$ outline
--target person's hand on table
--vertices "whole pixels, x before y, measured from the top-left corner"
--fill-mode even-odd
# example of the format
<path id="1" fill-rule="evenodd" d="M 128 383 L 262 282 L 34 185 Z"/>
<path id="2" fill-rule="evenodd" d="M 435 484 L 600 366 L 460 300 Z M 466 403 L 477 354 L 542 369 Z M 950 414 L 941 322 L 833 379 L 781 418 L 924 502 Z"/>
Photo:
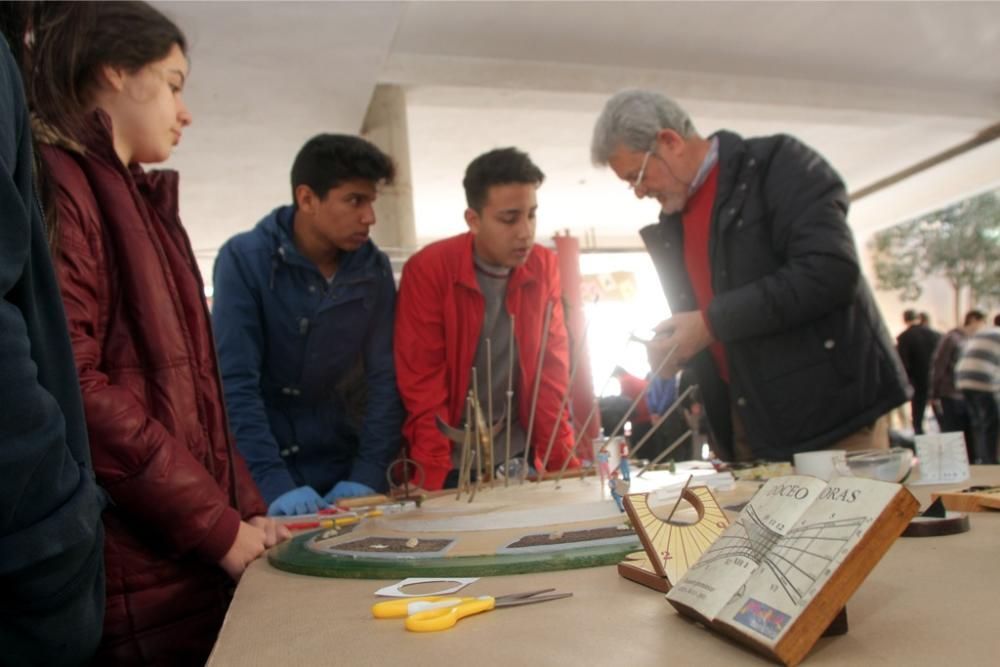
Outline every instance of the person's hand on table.
<path id="1" fill-rule="evenodd" d="M 247 566 L 265 551 L 267 536 L 265 530 L 241 520 L 236 538 L 232 546 L 218 563 L 221 568 L 235 581 L 239 581 Z"/>
<path id="2" fill-rule="evenodd" d="M 291 531 L 275 519 L 262 516 L 256 516 L 248 520 L 249 524 L 264 531 L 265 538 L 264 542 L 265 548 L 269 548 L 286 540 L 291 538 Z"/>
<path id="3" fill-rule="evenodd" d="M 268 516 L 275 516 L 309 514 L 315 513 L 320 509 L 327 508 L 330 504 L 311 487 L 307 486 L 302 486 L 285 493 L 274 500 L 268 508 Z"/>
<path id="4" fill-rule="evenodd" d="M 347 480 L 343 480 L 336 483 L 334 487 L 328 492 L 324 498 L 325 501 L 331 504 L 338 498 L 357 497 L 371 495 L 375 495 L 376 491 L 364 484 Z"/>

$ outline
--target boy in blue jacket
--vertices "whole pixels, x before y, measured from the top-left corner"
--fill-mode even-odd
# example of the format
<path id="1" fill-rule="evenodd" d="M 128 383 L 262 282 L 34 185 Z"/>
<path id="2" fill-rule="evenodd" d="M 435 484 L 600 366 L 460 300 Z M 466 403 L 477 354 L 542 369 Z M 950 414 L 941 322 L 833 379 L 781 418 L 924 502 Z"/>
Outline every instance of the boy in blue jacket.
<path id="1" fill-rule="evenodd" d="M 298 153 L 291 171 L 293 205 L 279 207 L 262 219 L 253 230 L 234 236 L 221 249 L 214 268 L 213 321 L 229 416 L 237 443 L 273 516 L 315 512 L 337 498 L 373 494 L 386 488 L 385 469 L 399 450 L 403 410 L 397 393 L 392 348 L 395 288 L 390 262 L 368 236 L 376 221 L 373 207 L 379 183 L 391 182 L 395 172 L 391 159 L 370 143 L 354 136 L 325 134 L 310 139 Z"/>

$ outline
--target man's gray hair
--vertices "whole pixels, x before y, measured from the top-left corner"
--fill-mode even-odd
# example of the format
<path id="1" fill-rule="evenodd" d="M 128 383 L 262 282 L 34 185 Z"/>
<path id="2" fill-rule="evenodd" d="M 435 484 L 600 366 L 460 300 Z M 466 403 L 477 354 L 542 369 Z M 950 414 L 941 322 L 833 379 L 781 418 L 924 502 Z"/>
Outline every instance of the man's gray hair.
<path id="1" fill-rule="evenodd" d="M 619 146 L 635 151 L 646 151 L 651 148 L 658 132 L 663 129 L 671 129 L 686 139 L 694 135 L 696 131 L 688 115 L 676 102 L 661 94 L 646 90 L 632 89 L 619 92 L 609 99 L 595 125 L 591 149 L 592 162 L 598 166 L 604 166 Z"/>

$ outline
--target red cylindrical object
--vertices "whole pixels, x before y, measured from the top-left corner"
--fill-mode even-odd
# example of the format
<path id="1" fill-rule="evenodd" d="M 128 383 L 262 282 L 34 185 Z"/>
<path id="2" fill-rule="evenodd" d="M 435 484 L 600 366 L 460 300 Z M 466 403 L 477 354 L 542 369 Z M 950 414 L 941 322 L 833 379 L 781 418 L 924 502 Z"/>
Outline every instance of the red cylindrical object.
<path id="1" fill-rule="evenodd" d="M 586 320 L 583 308 L 581 289 L 581 276 L 579 263 L 580 247 L 579 240 L 567 232 L 563 235 L 555 234 L 554 239 L 558 259 L 565 317 L 570 343 L 571 362 L 572 355 L 577 354 L 577 363 L 579 367 L 570 390 L 571 396 L 570 403 L 574 432 L 580 443 L 576 454 L 580 459 L 592 460 L 594 455 L 592 449 L 591 441 L 598 436 L 601 427 L 599 412 L 595 412 L 582 439 L 580 430 L 591 411 L 594 399 L 593 382 L 587 341 L 583 340 L 583 345 L 577 353 L 578 344 L 586 329 Z"/>

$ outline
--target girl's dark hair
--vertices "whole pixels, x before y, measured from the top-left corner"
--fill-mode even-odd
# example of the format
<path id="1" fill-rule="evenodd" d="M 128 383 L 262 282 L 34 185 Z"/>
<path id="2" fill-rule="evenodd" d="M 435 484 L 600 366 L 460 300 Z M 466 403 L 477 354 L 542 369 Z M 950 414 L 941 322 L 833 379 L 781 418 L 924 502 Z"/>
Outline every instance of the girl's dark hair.
<path id="1" fill-rule="evenodd" d="M 101 68 L 108 65 L 134 72 L 167 56 L 175 43 L 186 54 L 187 43 L 183 32 L 159 11 L 144 2 L 36 2 L 32 10 L 28 51 L 24 60 L 26 84 L 31 110 L 48 125 L 68 138 L 82 142 L 86 132 L 89 97 L 100 75 Z"/>
<path id="2" fill-rule="evenodd" d="M 22 71 L 28 101 L 31 112 L 60 135 L 77 143 L 84 143 L 87 131 L 87 107 L 102 66 L 110 65 L 134 72 L 167 56 L 175 43 L 186 54 L 188 44 L 182 31 L 161 13 L 145 2 L 0 2 L 0 26 Z M 54 256 L 57 252 L 59 233 L 54 188 L 36 148 L 35 159 L 37 191 L 43 208 L 50 248 Z"/>

